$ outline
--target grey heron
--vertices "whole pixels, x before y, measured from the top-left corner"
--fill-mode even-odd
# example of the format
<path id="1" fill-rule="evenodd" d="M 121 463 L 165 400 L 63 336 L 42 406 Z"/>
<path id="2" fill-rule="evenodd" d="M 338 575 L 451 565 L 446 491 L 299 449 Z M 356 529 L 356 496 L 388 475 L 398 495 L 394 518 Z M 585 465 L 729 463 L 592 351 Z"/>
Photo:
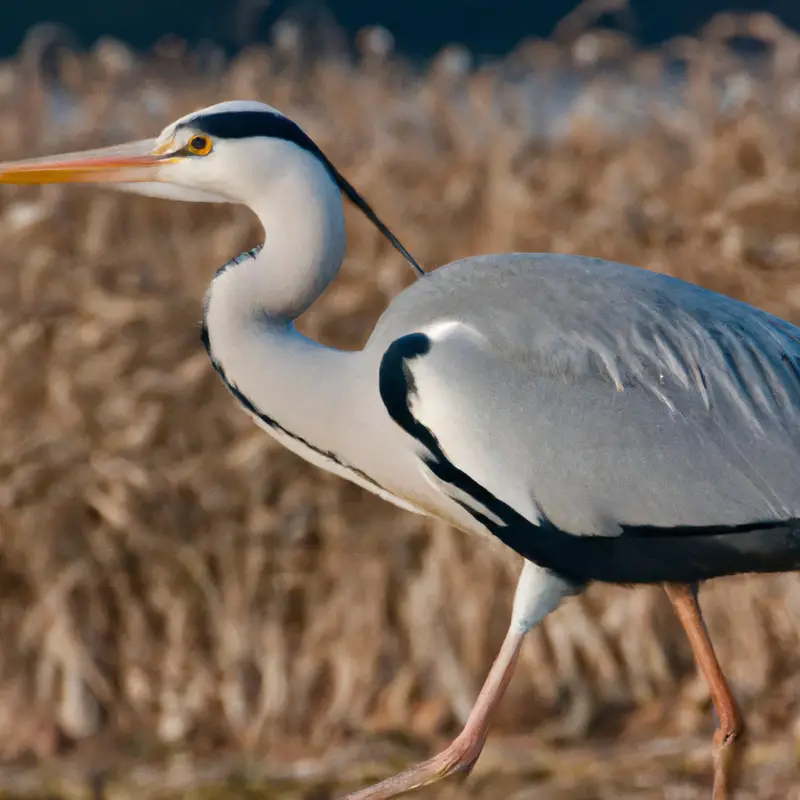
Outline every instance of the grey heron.
<path id="1" fill-rule="evenodd" d="M 196 111 L 169 125 L 157 138 L 115 147 L 0 165 L 0 183 L 106 182 L 128 191 L 182 200 L 246 204 L 257 214 L 265 232 L 263 245 L 226 263 L 215 275 L 204 298 L 202 338 L 214 368 L 241 406 L 273 437 L 300 456 L 410 511 L 439 518 L 467 532 L 496 538 L 524 558 L 508 631 L 463 730 L 442 753 L 387 780 L 348 796 L 348 800 L 388 798 L 455 773 L 469 773 L 483 748 L 492 714 L 511 678 L 524 636 L 565 600 L 594 583 L 663 584 L 686 632 L 718 714 L 714 763 L 714 799 L 725 800 L 734 788 L 743 723 L 703 623 L 697 597 L 699 582 L 726 575 L 794 571 L 800 563 L 800 329 L 754 307 L 677 279 L 632 266 L 572 255 L 509 253 L 466 258 L 425 273 L 299 125 L 266 104 L 234 100 Z M 302 336 L 293 324 L 335 278 L 345 255 L 342 192 L 362 210 L 422 276 L 391 301 L 361 351 L 339 351 Z"/>

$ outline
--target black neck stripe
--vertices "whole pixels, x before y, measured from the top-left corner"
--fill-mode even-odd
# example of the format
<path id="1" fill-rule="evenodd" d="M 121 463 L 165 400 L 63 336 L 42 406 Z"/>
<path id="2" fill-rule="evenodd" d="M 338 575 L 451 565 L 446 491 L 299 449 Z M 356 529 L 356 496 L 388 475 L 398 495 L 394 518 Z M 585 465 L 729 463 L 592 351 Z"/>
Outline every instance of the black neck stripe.
<path id="1" fill-rule="evenodd" d="M 180 124 L 176 129 L 191 127 L 218 139 L 238 139 L 256 137 L 268 137 L 291 142 L 317 157 L 323 164 L 342 192 L 373 224 L 403 256 L 417 273 L 422 277 L 425 273 L 410 253 L 380 219 L 370 206 L 348 181 L 341 174 L 308 135 L 294 122 L 278 113 L 266 111 L 231 111 L 198 116 Z"/>

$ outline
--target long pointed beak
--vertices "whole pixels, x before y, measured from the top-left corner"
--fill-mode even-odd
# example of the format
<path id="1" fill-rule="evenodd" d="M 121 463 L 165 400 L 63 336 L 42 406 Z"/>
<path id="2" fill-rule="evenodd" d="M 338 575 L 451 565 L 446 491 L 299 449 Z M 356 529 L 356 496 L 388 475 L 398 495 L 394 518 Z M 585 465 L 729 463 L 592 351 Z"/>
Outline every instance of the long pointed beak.
<path id="1" fill-rule="evenodd" d="M 158 168 L 174 160 L 174 154 L 163 151 L 154 138 L 121 145 L 49 157 L 30 159 L 14 162 L 0 163 L 0 183 L 17 184 L 87 183 L 133 183 L 158 181 Z"/>

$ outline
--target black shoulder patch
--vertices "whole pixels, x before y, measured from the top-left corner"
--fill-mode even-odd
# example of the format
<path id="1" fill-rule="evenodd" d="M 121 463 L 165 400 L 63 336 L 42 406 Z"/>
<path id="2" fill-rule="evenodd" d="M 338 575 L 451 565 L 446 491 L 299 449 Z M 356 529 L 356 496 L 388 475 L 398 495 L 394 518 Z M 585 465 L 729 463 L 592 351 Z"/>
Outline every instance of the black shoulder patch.
<path id="1" fill-rule="evenodd" d="M 390 416 L 399 426 L 421 441 L 430 449 L 432 442 L 424 440 L 428 431 L 414 419 L 410 407 L 410 400 L 416 393 L 416 386 L 408 362 L 428 353 L 431 348 L 431 341 L 424 333 L 412 333 L 399 338 L 390 344 L 382 358 L 379 370 L 379 393 Z"/>

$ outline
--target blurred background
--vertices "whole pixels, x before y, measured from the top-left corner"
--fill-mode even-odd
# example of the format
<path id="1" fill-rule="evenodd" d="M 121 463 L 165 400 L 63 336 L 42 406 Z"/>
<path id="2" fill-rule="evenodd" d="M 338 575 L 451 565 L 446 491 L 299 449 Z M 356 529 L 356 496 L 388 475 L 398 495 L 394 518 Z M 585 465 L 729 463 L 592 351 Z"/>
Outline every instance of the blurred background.
<path id="1" fill-rule="evenodd" d="M 403 512 L 297 459 L 257 429 L 218 383 L 198 338 L 202 296 L 216 267 L 258 242 L 260 230 L 245 209 L 157 201 L 72 187 L 0 190 L 0 798 L 332 798 L 434 751 L 458 732 L 505 631 L 518 560 L 497 548 Z M 800 316 L 800 6 L 792 0 L 745 4 L 700 0 L 523 3 L 475 0 L 330 0 L 327 5 L 263 0 L 138 0 L 137 4 L 17 0 L 0 4 L 0 160 L 151 136 L 183 113 L 227 98 L 263 99 L 298 120 L 428 268 L 466 255 L 511 250 L 572 252 L 619 260 L 693 280 L 798 322 Z M 565 605 L 532 634 L 481 761 L 468 782 L 419 793 L 420 798 L 708 798 L 712 712 L 683 635 L 661 590 L 595 587 Z M 800 798 L 800 580 L 787 576 L 730 579 L 706 586 L 702 596 L 711 633 L 749 721 L 752 741 L 742 798 Z M 299 325 L 306 333 L 342 347 L 360 347 L 380 312 L 413 275 L 378 234 L 348 208 L 349 249 L 342 275 Z"/>

